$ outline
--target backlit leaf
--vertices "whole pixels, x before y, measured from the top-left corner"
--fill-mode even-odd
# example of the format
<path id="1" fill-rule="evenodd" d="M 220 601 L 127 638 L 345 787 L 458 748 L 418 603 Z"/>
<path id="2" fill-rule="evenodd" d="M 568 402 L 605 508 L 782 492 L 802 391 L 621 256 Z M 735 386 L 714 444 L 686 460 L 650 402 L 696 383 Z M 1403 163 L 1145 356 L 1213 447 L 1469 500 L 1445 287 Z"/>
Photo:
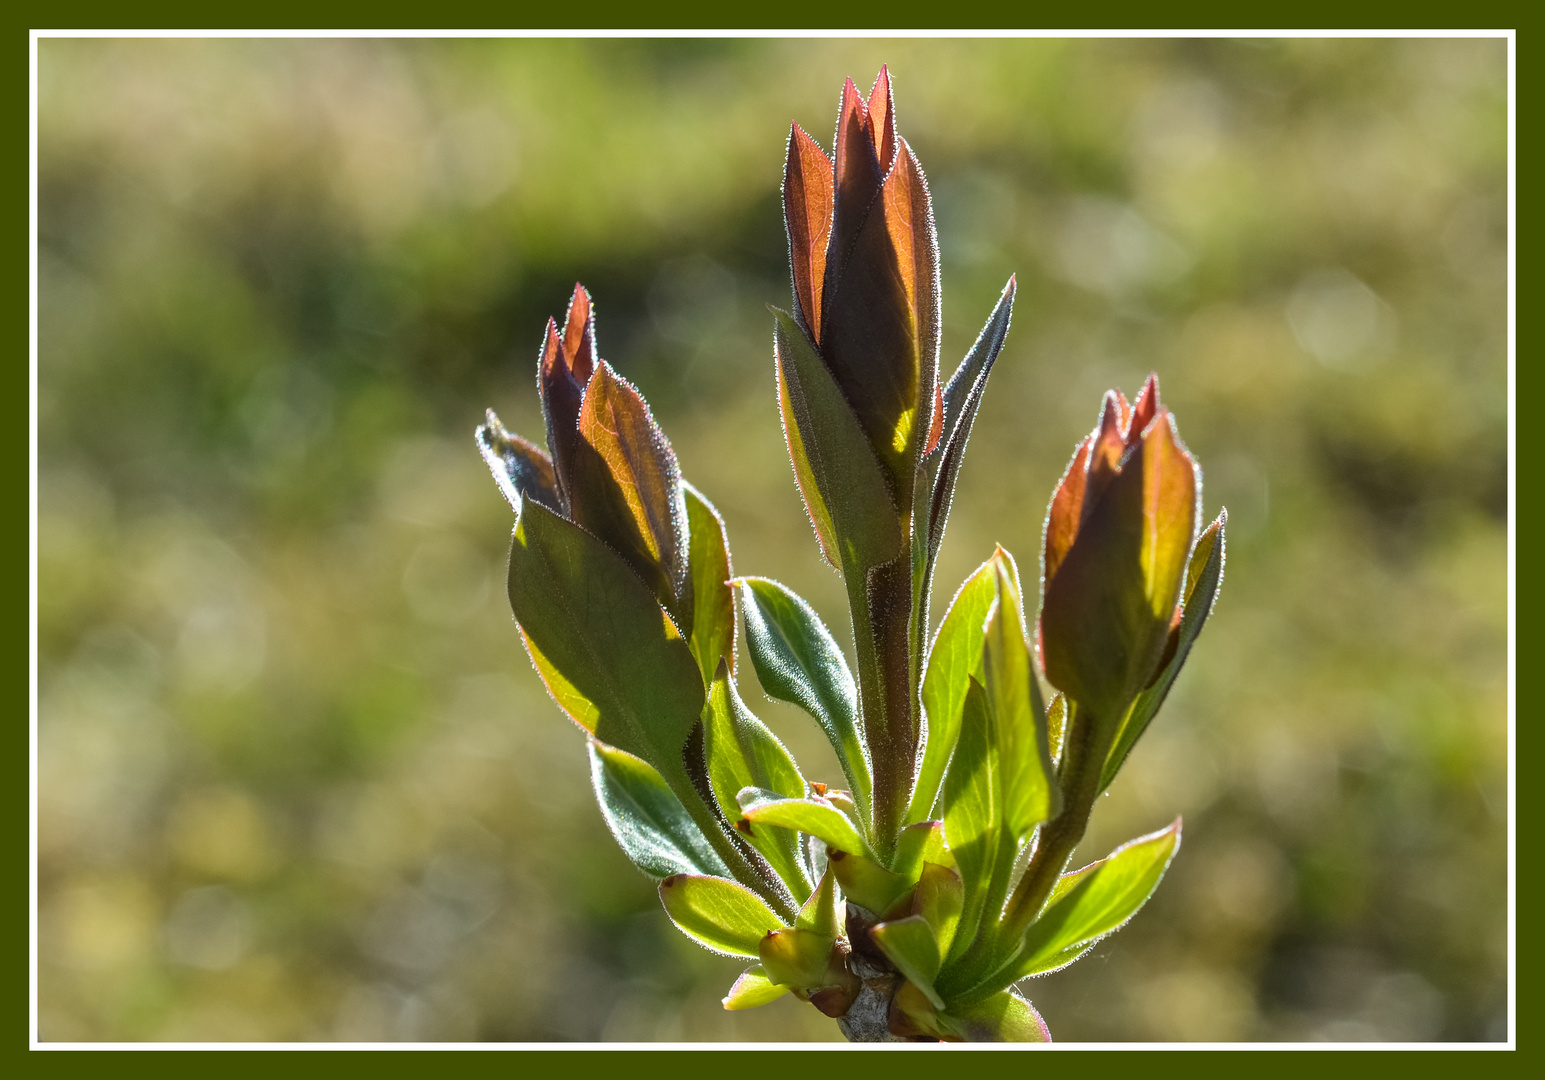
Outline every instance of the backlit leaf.
<path id="1" fill-rule="evenodd" d="M 1026 933 L 1015 978 L 1021 978 L 1062 967 L 1104 936 L 1116 930 L 1136 913 L 1156 888 L 1179 845 L 1182 825 L 1178 818 L 1170 827 L 1124 844 L 1084 876 L 1053 905 L 1046 908 Z"/>
<path id="2" fill-rule="evenodd" d="M 1049 1030 L 1033 1006 L 1011 988 L 998 993 L 983 1001 L 967 1005 L 952 1006 L 948 1011 L 940 1013 L 935 1022 L 942 1029 L 966 1042 L 1052 1042 Z"/>
<path id="3" fill-rule="evenodd" d="M 778 793 L 750 787 L 740 793 L 741 816 L 756 825 L 764 824 L 799 830 L 818 838 L 834 849 L 873 857 L 868 845 L 863 839 L 854 823 L 843 813 L 829 803 L 816 797 L 797 799 L 782 797 Z"/>
<path id="4" fill-rule="evenodd" d="M 698 662 L 705 686 L 711 681 L 722 656 L 728 662 L 731 675 L 735 670 L 735 616 L 732 587 L 729 582 L 732 573 L 729 547 L 722 518 L 712 504 L 691 484 L 683 480 L 681 484 L 689 530 L 688 578 L 692 595 L 689 646 Z"/>
<path id="5" fill-rule="evenodd" d="M 946 832 L 965 887 L 960 925 L 949 958 L 959 955 L 970 944 L 983 917 L 983 908 L 999 847 L 1001 827 L 1000 786 L 998 753 L 986 691 L 975 679 L 970 677 L 962 716 L 961 733 L 944 781 L 943 803 Z"/>
<path id="6" fill-rule="evenodd" d="M 789 991 L 790 987 L 772 982 L 761 965 L 754 965 L 746 970 L 735 982 L 723 1001 L 723 1008 L 732 1011 L 747 1009 L 770 1003 Z"/>
<path id="7" fill-rule="evenodd" d="M 875 925 L 870 931 L 871 938 L 906 978 L 920 988 L 936 1008 L 944 1008 L 944 1001 L 934 989 L 933 982 L 939 971 L 941 960 L 939 946 L 931 926 L 923 917 L 915 915 Z"/>
<path id="8" fill-rule="evenodd" d="M 922 688 L 922 702 L 927 716 L 927 733 L 923 759 L 914 790 L 909 819 L 917 822 L 931 818 L 945 769 L 956 746 L 969 676 L 981 681 L 982 647 L 986 616 L 995 594 L 992 560 L 986 561 L 964 581 L 956 593 L 933 640 Z"/>
<path id="9" fill-rule="evenodd" d="M 1101 782 L 1103 788 L 1111 783 L 1134 746 L 1162 705 L 1214 605 L 1224 572 L 1226 557 L 1225 534 L 1227 514 L 1225 509 L 1199 538 L 1189 561 L 1182 617 L 1173 634 L 1172 655 L 1153 683 L 1142 691 L 1133 704 L 1105 764 Z"/>
<path id="10" fill-rule="evenodd" d="M 682 625 L 689 625 L 687 574 L 687 517 L 676 456 L 638 391 L 602 360 L 586 386 L 578 418 L 579 441 L 573 449 L 570 519 L 613 547 L 655 591 L 658 600 L 676 614 Z"/>
<path id="11" fill-rule="evenodd" d="M 722 877 L 678 874 L 661 881 L 659 891 L 663 905 L 676 926 L 689 937 L 713 951 L 757 959 L 760 941 L 769 933 L 785 926 L 760 897 L 741 884 Z"/>
<path id="12" fill-rule="evenodd" d="M 661 771 L 674 790 L 682 772 L 681 751 L 703 708 L 704 688 L 689 647 L 646 586 L 610 547 L 535 501 L 525 501 L 513 536 L 508 579 L 509 600 L 537 667 L 561 708 L 599 739 L 639 757 Z"/>
<path id="13" fill-rule="evenodd" d="M 507 432 L 491 408 L 487 413 L 487 422 L 476 429 L 476 442 L 500 489 L 510 504 L 518 513 L 521 498 L 530 498 L 542 503 L 555 511 L 560 511 L 561 505 L 552 461 L 546 453 L 525 439 Z"/>
<path id="14" fill-rule="evenodd" d="M 987 618 L 983 647 L 984 686 L 993 715 L 1002 777 L 1003 824 L 1015 839 L 1022 839 L 1057 810 L 1058 791 L 1050 782 L 1051 771 L 1044 711 L 1024 635 L 1017 569 L 1008 553 L 1000 547 L 993 558 L 995 597 Z"/>

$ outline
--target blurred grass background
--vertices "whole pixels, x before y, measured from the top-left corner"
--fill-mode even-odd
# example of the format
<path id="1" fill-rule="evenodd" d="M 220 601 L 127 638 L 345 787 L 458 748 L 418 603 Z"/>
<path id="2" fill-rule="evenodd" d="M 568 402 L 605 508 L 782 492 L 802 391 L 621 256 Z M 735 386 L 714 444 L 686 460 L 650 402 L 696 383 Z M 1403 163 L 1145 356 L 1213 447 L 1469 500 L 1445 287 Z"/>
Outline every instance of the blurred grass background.
<path id="1" fill-rule="evenodd" d="M 1021 284 L 1016 316 L 971 445 L 940 565 L 936 621 L 956 583 L 1001 542 L 1033 568 L 1046 498 L 1109 385 L 1134 393 L 1151 368 L 1206 474 L 1206 514 L 1230 508 L 1230 560 L 1219 606 L 1175 693 L 1093 821 L 1087 857 L 1185 814 L 1185 844 L 1156 897 L 1128 928 L 1029 991 L 1059 1040 L 1466 1040 L 1506 1038 L 1506 57 L 1504 41 L 114 41 L 39 42 L 39 1015 L 42 1040 L 596 1040 L 837 1038 L 834 1024 L 794 1001 L 729 1015 L 718 1001 L 740 968 L 682 939 L 608 835 L 589 793 L 582 737 L 548 700 L 522 652 L 501 588 L 510 517 L 470 439 L 486 405 L 540 439 L 533 373 L 543 324 L 581 279 L 596 296 L 601 352 L 646 393 L 693 480 L 725 514 L 737 570 L 784 579 L 848 635 L 838 579 L 821 564 L 785 458 L 774 399 L 767 304 L 789 302 L 778 186 L 790 120 L 829 141 L 842 78 L 893 68 L 899 123 L 930 175 L 944 259 L 945 372 L 958 363 L 1011 271 Z M 758 708 L 817 778 L 837 775 L 826 745 L 803 715 L 765 701 Z"/>

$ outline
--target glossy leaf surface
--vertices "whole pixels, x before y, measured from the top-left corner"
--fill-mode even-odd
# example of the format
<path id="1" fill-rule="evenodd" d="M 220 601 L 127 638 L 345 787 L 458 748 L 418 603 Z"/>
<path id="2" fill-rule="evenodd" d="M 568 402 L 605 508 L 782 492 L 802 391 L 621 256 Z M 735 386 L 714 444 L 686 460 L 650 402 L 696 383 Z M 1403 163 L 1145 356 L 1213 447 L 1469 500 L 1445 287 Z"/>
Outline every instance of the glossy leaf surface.
<path id="1" fill-rule="evenodd" d="M 677 873 L 729 876 L 729 871 L 656 770 L 637 757 L 593 739 L 589 743 L 592 784 L 605 821 L 622 850 L 641 871 L 659 880 Z"/>

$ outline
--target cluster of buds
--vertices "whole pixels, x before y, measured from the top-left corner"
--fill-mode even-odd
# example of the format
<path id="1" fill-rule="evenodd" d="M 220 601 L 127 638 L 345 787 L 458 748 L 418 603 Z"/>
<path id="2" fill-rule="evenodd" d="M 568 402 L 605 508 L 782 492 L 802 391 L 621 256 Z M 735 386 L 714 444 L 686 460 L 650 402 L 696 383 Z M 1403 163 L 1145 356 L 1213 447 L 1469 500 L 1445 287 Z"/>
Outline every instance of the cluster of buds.
<path id="1" fill-rule="evenodd" d="M 563 325 L 549 319 L 538 368 L 547 450 L 507 432 L 491 410 L 476 439 L 515 515 L 508 593 L 526 650 L 557 705 L 589 734 L 593 787 L 607 825 L 633 863 L 658 881 L 661 902 L 678 929 L 711 950 L 752 961 L 725 998 L 726 1009 L 751 1008 L 789 993 L 835 1018 L 850 1040 L 1049 1040 L 1048 1029 L 1016 984 L 1067 965 L 1132 916 L 1155 888 L 1180 842 L 1179 820 L 1076 871 L 1067 868 L 1095 804 L 1160 706 L 1210 611 L 1222 576 L 1224 515 L 1199 534 L 1201 477 L 1151 376 L 1133 405 L 1113 390 L 1054 493 L 1046 519 L 1040 613 L 1027 621 L 1018 565 L 1001 546 L 960 586 L 935 634 L 928 634 L 933 571 L 967 442 L 989 376 L 1009 329 L 1016 283 L 1011 277 L 972 348 L 947 383 L 939 377 L 939 257 L 927 183 L 913 151 L 897 131 L 889 74 L 883 69 L 867 97 L 845 83 L 832 155 L 795 124 L 788 140 L 783 196 L 793 290 L 792 311 L 774 311 L 776 386 L 790 461 L 821 552 L 847 585 L 856 673 L 813 608 L 776 580 L 733 576 L 726 527 L 710 503 L 688 483 L 640 393 L 598 356 L 590 296 L 577 286 Z M 830 739 L 846 787 L 811 780 L 742 699 L 736 679 L 737 618 L 761 690 L 806 711 Z"/>

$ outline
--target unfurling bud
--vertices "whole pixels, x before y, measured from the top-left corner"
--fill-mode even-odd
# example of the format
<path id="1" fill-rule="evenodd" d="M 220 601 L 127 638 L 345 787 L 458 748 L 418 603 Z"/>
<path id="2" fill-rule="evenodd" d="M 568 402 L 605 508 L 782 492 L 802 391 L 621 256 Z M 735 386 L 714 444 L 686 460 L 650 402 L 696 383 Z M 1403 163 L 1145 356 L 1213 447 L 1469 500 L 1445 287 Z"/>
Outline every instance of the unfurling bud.
<path id="1" fill-rule="evenodd" d="M 493 411 L 478 432 L 479 447 L 512 506 L 522 497 L 534 499 L 606 543 L 648 584 L 661 604 L 682 624 L 690 623 L 690 597 L 687 585 L 688 536 L 686 511 L 676 456 L 639 392 L 597 355 L 594 318 L 590 297 L 582 285 L 576 285 L 561 334 L 555 321 L 549 318 L 539 364 L 539 385 L 550 455 L 523 439 L 506 432 Z"/>
<path id="2" fill-rule="evenodd" d="M 940 315 L 937 245 L 926 179 L 908 144 L 897 135 L 888 73 L 883 67 L 866 102 L 849 79 L 844 86 L 835 140 L 835 160 L 829 159 L 814 139 L 794 124 L 788 143 L 783 197 L 794 292 L 794 320 L 805 346 L 819 358 L 854 418 L 880 469 L 886 496 L 901 520 L 910 518 L 917 462 L 940 440 L 943 412 L 937 371 Z M 822 489 L 822 473 L 802 460 L 827 449 L 809 444 L 826 433 L 809 431 L 805 403 L 789 397 L 813 392 L 785 370 L 791 364 L 784 341 L 779 357 L 785 427 L 802 489 L 827 556 L 840 563 L 828 507 L 834 493 Z"/>
<path id="3" fill-rule="evenodd" d="M 1118 725 L 1129 703 L 1158 675 L 1180 614 L 1181 589 L 1200 521 L 1200 469 L 1178 436 L 1172 414 L 1160 405 L 1158 378 L 1151 374 L 1134 406 L 1115 390 L 1106 393 L 1098 426 L 1079 446 L 1052 499 L 1045 526 L 1043 607 L 1036 636 L 1046 676 L 1053 685 L 1104 722 Z"/>

